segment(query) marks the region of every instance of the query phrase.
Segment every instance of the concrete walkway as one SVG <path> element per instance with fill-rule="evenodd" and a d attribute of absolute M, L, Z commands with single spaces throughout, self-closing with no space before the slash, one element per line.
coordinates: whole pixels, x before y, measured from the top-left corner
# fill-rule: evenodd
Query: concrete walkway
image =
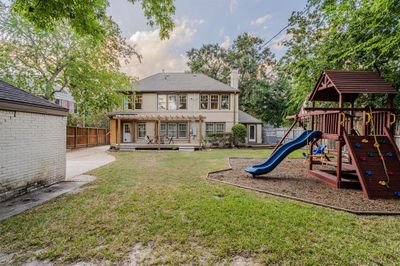
<path fill-rule="evenodd" d="M 67 152 L 66 173 L 66 181 L 73 181 L 74 178 L 91 170 L 102 166 L 107 164 L 115 160 L 115 157 L 110 155 L 106 152 L 110 146 L 97 146 L 99 147 L 94 147 L 75 150 Z"/>
<path fill-rule="evenodd" d="M 83 185 L 93 181 L 96 177 L 82 174 L 86 172 L 109 163 L 115 160 L 114 157 L 106 153 L 108 146 L 100 146 L 98 147 L 88 148 L 67 152 L 67 159 L 66 180 L 48 187 L 31 192 L 10 200 L 0 203 L 0 221 L 42 204 L 59 196 L 66 193 L 76 191 Z"/>

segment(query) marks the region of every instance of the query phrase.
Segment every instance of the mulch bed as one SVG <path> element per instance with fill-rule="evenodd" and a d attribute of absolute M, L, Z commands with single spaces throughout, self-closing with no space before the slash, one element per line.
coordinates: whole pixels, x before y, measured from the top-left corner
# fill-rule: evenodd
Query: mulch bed
<path fill-rule="evenodd" d="M 209 173 L 208 178 L 214 180 L 245 188 L 289 198 L 332 208 L 347 211 L 358 214 L 400 214 L 400 199 L 378 199 L 370 200 L 364 197 L 361 189 L 337 189 L 326 184 L 320 181 L 307 176 L 307 167 L 304 163 L 304 159 L 285 159 L 278 167 L 268 174 L 254 178 L 243 170 L 254 164 L 262 162 L 266 159 L 253 159 L 231 158 L 230 163 L 232 169 L 228 169 Z M 317 166 L 321 168 L 330 166 Z"/>

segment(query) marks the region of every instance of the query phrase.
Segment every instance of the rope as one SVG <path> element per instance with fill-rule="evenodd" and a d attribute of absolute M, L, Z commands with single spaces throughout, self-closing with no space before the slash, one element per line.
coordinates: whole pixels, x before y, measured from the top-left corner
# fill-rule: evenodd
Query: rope
<path fill-rule="evenodd" d="M 376 134 L 375 133 L 375 127 L 372 113 L 372 109 L 370 105 L 369 107 L 370 111 L 370 118 L 368 122 L 371 122 L 371 133 L 373 134 L 375 142 L 374 145 L 374 147 L 376 147 L 378 151 L 379 156 L 380 156 L 387 180 L 385 181 L 379 181 L 379 184 L 386 186 L 388 188 L 390 188 L 389 183 L 390 185 L 390 178 L 388 172 L 388 171 L 384 157 L 380 149 Z"/>

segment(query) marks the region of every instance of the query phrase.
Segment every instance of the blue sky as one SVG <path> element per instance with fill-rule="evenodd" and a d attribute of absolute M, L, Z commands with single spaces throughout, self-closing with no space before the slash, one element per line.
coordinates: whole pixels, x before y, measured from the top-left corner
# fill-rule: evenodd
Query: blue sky
<path fill-rule="evenodd" d="M 133 5 L 126 0 L 110 0 L 110 5 L 108 12 L 119 25 L 123 33 L 143 56 L 143 62 L 139 63 L 134 60 L 122 69 L 130 75 L 141 78 L 162 71 L 184 71 L 186 67 L 185 52 L 191 48 L 197 48 L 206 43 L 217 43 L 226 48 L 240 33 L 247 32 L 267 40 L 270 38 L 287 24 L 288 19 L 293 11 L 303 10 L 306 5 L 307 0 L 175 0 L 176 12 L 174 16 L 176 27 L 169 40 L 161 41 L 158 37 L 158 29 L 148 26 L 139 5 Z M 286 37 L 284 33 L 269 45 L 272 50 L 279 58 L 284 52 L 284 48 L 279 45 L 279 41 Z"/>

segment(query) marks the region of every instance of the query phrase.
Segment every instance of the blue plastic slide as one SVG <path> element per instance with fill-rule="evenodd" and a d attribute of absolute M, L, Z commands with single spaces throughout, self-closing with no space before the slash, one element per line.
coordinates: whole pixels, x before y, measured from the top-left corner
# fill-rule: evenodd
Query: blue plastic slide
<path fill-rule="evenodd" d="M 263 174 L 267 173 L 271 171 L 289 154 L 293 151 L 297 149 L 301 148 L 306 145 L 311 141 L 316 138 L 320 137 L 322 133 L 321 131 L 316 131 L 308 130 L 303 132 L 300 136 L 293 140 L 280 146 L 266 161 L 260 164 L 253 165 L 253 166 L 245 169 L 245 171 L 253 175 L 254 176 Z"/>

